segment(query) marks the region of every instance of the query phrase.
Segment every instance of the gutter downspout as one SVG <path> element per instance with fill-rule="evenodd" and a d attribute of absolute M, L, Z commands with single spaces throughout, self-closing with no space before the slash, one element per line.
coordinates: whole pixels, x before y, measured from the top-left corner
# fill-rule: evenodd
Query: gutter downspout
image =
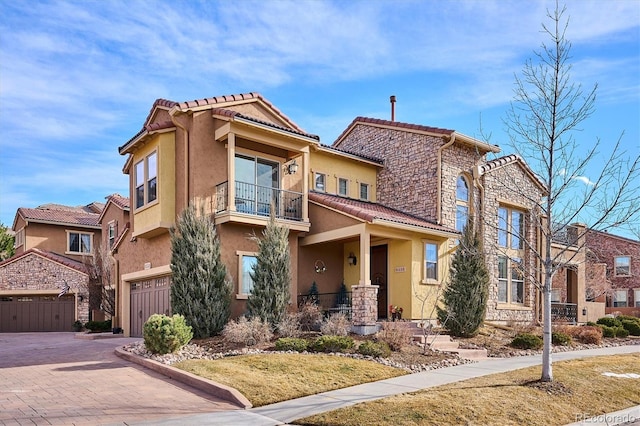
<path fill-rule="evenodd" d="M 451 146 L 455 142 L 456 136 L 454 131 L 449 137 L 449 141 L 439 148 L 438 147 L 437 164 L 437 182 L 436 217 L 436 223 L 440 225 L 442 221 L 441 219 L 442 199 L 442 184 L 441 180 L 442 176 L 442 151 L 447 148 Z"/>
<path fill-rule="evenodd" d="M 189 143 L 190 139 L 189 137 L 189 133 L 186 127 L 178 122 L 176 115 L 178 109 L 174 107 L 170 109 L 169 113 L 172 123 L 183 131 L 183 145 L 185 146 L 184 169 L 185 174 L 184 189 L 184 208 L 187 208 L 189 204 L 190 176 L 189 168 L 190 148 Z"/>

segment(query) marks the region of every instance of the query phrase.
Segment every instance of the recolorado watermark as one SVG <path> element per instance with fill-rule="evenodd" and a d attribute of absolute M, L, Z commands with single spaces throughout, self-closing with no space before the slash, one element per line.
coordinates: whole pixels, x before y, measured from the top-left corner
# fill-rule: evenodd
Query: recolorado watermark
<path fill-rule="evenodd" d="M 595 415 L 587 413 L 579 413 L 575 415 L 575 422 L 581 422 L 585 424 L 593 423 L 616 424 L 621 424 L 633 422 L 640 419 L 640 418 L 632 414 L 605 414 Z"/>

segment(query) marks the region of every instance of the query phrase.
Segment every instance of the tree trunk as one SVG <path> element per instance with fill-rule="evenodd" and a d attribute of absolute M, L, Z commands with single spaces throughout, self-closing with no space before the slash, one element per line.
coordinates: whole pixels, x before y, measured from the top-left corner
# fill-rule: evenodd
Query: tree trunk
<path fill-rule="evenodd" d="M 551 306 L 551 287 L 552 281 L 550 273 L 548 269 L 545 274 L 545 282 L 543 288 L 543 348 L 542 371 L 541 381 L 545 382 L 549 382 L 553 380 L 551 351 L 552 345 L 552 329 Z"/>

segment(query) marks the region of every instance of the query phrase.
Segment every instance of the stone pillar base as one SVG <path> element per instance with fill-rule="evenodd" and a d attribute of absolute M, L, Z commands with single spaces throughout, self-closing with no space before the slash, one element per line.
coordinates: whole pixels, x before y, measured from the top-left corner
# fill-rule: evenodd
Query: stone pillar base
<path fill-rule="evenodd" d="M 378 315 L 377 308 L 377 295 L 379 286 L 373 285 L 357 285 L 352 287 L 352 311 L 353 329 L 356 334 L 371 334 L 377 332 L 377 319 Z"/>
<path fill-rule="evenodd" d="M 369 335 L 377 333 L 381 327 L 377 324 L 374 325 L 353 325 L 351 329 L 351 330 L 354 334 L 363 335 Z"/>

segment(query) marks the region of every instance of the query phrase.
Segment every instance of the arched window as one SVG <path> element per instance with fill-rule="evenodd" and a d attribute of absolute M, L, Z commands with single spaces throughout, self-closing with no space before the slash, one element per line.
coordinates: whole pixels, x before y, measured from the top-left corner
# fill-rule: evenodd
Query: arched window
<path fill-rule="evenodd" d="M 467 224 L 469 220 L 469 186 L 465 177 L 463 176 L 458 176 L 456 183 L 456 230 L 462 232 L 464 228 Z"/>

